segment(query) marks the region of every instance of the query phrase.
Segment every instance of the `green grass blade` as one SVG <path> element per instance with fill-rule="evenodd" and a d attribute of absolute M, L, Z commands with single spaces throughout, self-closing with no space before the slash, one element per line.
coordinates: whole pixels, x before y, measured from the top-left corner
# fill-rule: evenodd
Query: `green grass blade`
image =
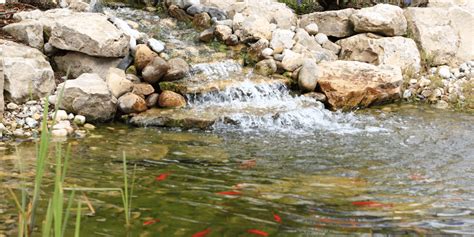
<path fill-rule="evenodd" d="M 70 215 L 70 211 L 72 207 L 72 205 L 74 198 L 75 194 L 75 190 L 72 190 L 72 191 L 69 198 L 67 207 L 65 212 L 64 219 L 62 226 L 62 230 L 61 237 L 63 237 L 65 234 L 66 229 L 68 220 L 69 220 Z"/>
<path fill-rule="evenodd" d="M 129 226 L 130 224 L 129 220 L 130 216 L 129 209 L 128 200 L 128 184 L 127 165 L 125 152 L 123 152 L 123 167 L 124 185 L 124 191 L 123 202 L 124 206 L 125 216 L 126 225 Z"/>
<path fill-rule="evenodd" d="M 42 233 L 42 237 L 50 237 L 51 230 L 53 218 L 52 211 L 52 201 L 50 198 L 48 205 L 47 211 L 46 213 L 46 217 L 43 223 Z"/>
<path fill-rule="evenodd" d="M 133 193 L 135 184 L 136 172 L 137 166 L 135 163 L 132 176 L 132 182 L 130 190 L 129 204 L 128 202 L 129 208 L 128 206 L 129 210 L 128 211 L 131 215 L 132 203 Z"/>
<path fill-rule="evenodd" d="M 77 208 L 76 217 L 75 232 L 74 237 L 79 237 L 80 235 L 81 216 L 81 206 L 82 202 L 80 201 L 79 200 Z"/>

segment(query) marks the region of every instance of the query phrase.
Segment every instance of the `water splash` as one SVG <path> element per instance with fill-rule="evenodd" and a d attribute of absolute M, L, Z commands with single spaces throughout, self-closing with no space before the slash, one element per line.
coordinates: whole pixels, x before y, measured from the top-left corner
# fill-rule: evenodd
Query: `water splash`
<path fill-rule="evenodd" d="M 197 74 L 202 73 L 206 75 L 207 79 L 216 80 L 223 79 L 227 78 L 231 76 L 231 74 L 237 73 L 241 73 L 242 72 L 242 68 L 240 64 L 233 60 L 225 60 L 221 62 L 206 63 L 202 63 L 193 65 L 191 70 L 193 74 Z"/>

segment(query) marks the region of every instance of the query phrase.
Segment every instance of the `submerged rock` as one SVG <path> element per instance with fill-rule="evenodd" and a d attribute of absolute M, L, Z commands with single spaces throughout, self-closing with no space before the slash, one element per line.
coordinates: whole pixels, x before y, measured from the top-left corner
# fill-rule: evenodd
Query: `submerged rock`
<path fill-rule="evenodd" d="M 82 115 L 86 117 L 88 121 L 106 121 L 111 119 L 114 117 L 116 110 L 117 100 L 109 90 L 105 81 L 96 74 L 85 73 L 76 79 L 67 81 L 58 85 L 56 92 L 56 96 L 64 87 L 64 93 L 60 104 L 60 108 L 73 113 Z"/>
<path fill-rule="evenodd" d="M 400 98 L 401 94 L 401 87 L 403 80 L 400 68 L 386 66 L 378 67 L 370 64 L 352 61 L 335 61 L 333 62 L 323 62 L 318 65 L 320 71 L 318 74 L 318 83 L 321 90 L 328 98 L 328 103 L 332 109 L 336 110 L 340 109 L 344 110 L 348 110 L 360 107 L 367 107 L 372 105 L 386 103 Z"/>

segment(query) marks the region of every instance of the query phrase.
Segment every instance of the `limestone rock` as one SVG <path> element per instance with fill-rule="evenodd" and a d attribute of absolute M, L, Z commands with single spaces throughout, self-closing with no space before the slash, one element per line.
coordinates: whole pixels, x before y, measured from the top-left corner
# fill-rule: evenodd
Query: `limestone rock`
<path fill-rule="evenodd" d="M 0 54 L 2 54 L 4 66 L 3 70 L 4 78 L 4 82 L 5 98 L 19 104 L 30 100 L 31 95 L 34 99 L 43 97 L 52 92 L 55 88 L 55 84 L 54 73 L 49 63 L 44 55 L 39 50 L 9 41 L 3 40 L 0 39 Z"/>
<path fill-rule="evenodd" d="M 265 76 L 269 76 L 277 72 L 277 67 L 276 63 L 273 58 L 269 58 L 261 61 L 256 64 L 255 69 L 258 74 Z"/>
<path fill-rule="evenodd" d="M 30 11 L 26 11 L 15 13 L 13 18 L 20 21 L 29 20 L 37 20 L 43 27 L 45 35 L 51 35 L 51 31 L 55 26 L 57 21 L 63 17 L 67 17 L 75 13 L 69 9 L 65 8 L 58 8 L 49 10 L 45 11 L 37 10 Z"/>
<path fill-rule="evenodd" d="M 106 78 L 107 74 L 109 68 L 113 67 L 117 67 L 121 60 L 121 58 L 111 58 L 95 57 L 84 54 L 77 52 L 69 52 L 62 56 L 57 56 L 53 58 L 58 70 L 64 74 L 66 74 L 69 68 L 69 78 L 76 78 L 85 73 L 94 73 L 98 74 L 102 78 Z"/>
<path fill-rule="evenodd" d="M 246 17 L 240 14 L 236 14 L 234 17 L 234 23 L 233 28 L 234 32 L 243 42 L 256 41 L 260 39 L 265 39 L 270 40 L 272 36 L 272 27 L 267 19 L 257 14 Z"/>
<path fill-rule="evenodd" d="M 354 25 L 354 30 L 357 32 L 368 32 L 381 34 L 387 36 L 400 36 L 406 34 L 407 30 L 407 22 L 405 17 L 401 8 L 397 6 L 389 4 L 379 4 L 372 7 L 362 9 L 351 15 L 350 19 Z"/>
<path fill-rule="evenodd" d="M 317 65 L 319 69 L 318 78 L 318 83 L 321 90 L 328 98 L 328 103 L 333 110 L 348 110 L 360 107 L 367 107 L 372 105 L 386 103 L 398 99 L 401 95 L 401 87 L 403 80 L 401 71 L 398 67 L 380 66 L 376 66 L 364 63 L 352 61 L 335 61 L 331 62 L 323 62 Z"/>
<path fill-rule="evenodd" d="M 59 85 L 55 93 L 59 93 L 64 88 L 64 93 L 60 104 L 60 108 L 75 114 L 80 114 L 86 117 L 88 121 L 106 121 L 111 119 L 114 117 L 116 110 L 117 100 L 108 89 L 107 84 L 104 79 L 100 78 L 98 74 L 93 74 L 85 73 L 76 79 L 67 81 Z"/>
<path fill-rule="evenodd" d="M 158 54 L 151 50 L 147 45 L 141 44 L 137 46 L 135 54 L 135 66 L 137 70 L 141 71 L 156 57 L 158 57 Z"/>
<path fill-rule="evenodd" d="M 337 42 L 342 48 L 340 55 L 341 60 L 359 61 L 369 63 L 376 65 L 388 65 L 399 66 L 403 71 L 411 69 L 417 72 L 421 69 L 420 60 L 420 54 L 415 42 L 411 39 L 397 36 L 398 37 L 382 37 L 372 34 L 360 34 L 344 39 L 340 40 Z"/>
<path fill-rule="evenodd" d="M 459 37 L 459 46 L 456 52 L 456 64 L 460 64 L 470 60 L 474 60 L 474 23 L 474 1 L 469 1 L 471 5 L 470 11 L 468 8 L 462 7 L 453 7 L 449 9 L 448 15 L 452 26 L 454 30 L 458 33 Z"/>
<path fill-rule="evenodd" d="M 3 57 L 0 57 L 0 91 L 3 93 L 0 93 L 0 119 L 4 118 L 3 117 L 4 110 L 5 106 L 4 95 L 3 90 L 4 92 L 4 72 L 3 65 L 4 65 L 3 61 Z M 1 128 L 2 124 L 0 126 L 0 134 L 3 132 Z"/>
<path fill-rule="evenodd" d="M 200 0 L 166 0 L 165 2 L 168 6 L 173 5 L 175 5 L 181 8 L 181 9 L 185 9 L 193 5 L 198 5 L 200 4 Z"/>
<path fill-rule="evenodd" d="M 41 50 L 43 49 L 44 42 L 43 33 L 43 25 L 36 20 L 27 20 L 16 23 L 13 23 L 6 26 L 2 29 L 11 35 L 18 40 L 19 40 L 34 48 Z"/>
<path fill-rule="evenodd" d="M 332 11 L 318 12 L 302 15 L 299 26 L 303 28 L 313 23 L 317 24 L 319 28 L 319 32 L 327 35 L 341 38 L 346 37 L 353 35 L 354 31 L 353 26 L 350 20 L 349 17 L 357 11 L 353 9 L 343 9 L 345 10 Z"/>
<path fill-rule="evenodd" d="M 205 12 L 202 13 L 194 15 L 193 22 L 192 22 L 194 27 L 198 29 L 206 29 L 210 27 L 211 25 L 211 19 L 209 15 Z"/>
<path fill-rule="evenodd" d="M 150 48 L 152 50 L 157 53 L 160 53 L 164 51 L 165 49 L 165 43 L 161 41 L 157 40 L 153 38 L 149 39 L 148 38 L 147 44 Z"/>
<path fill-rule="evenodd" d="M 116 68 L 110 68 L 106 77 L 106 82 L 109 89 L 114 97 L 117 98 L 128 92 L 131 92 L 133 88 L 133 83 L 130 81 L 126 79 L 126 75 L 124 71 L 120 69 Z"/>
<path fill-rule="evenodd" d="M 284 69 L 291 72 L 295 70 L 303 64 L 304 59 L 303 55 L 299 54 L 287 49 L 283 53 L 284 57 L 283 55 L 282 65 Z"/>
<path fill-rule="evenodd" d="M 144 98 L 149 95 L 150 95 L 155 92 L 155 90 L 152 85 L 151 85 L 147 83 L 135 83 L 133 86 L 133 88 L 132 93 L 133 93 L 143 98 Z"/>
<path fill-rule="evenodd" d="M 118 99 L 118 106 L 121 111 L 126 114 L 133 113 L 137 113 L 142 112 L 147 110 L 147 106 L 145 100 L 141 97 L 135 94 L 131 93 L 126 93 Z"/>
<path fill-rule="evenodd" d="M 272 32 L 272 38 L 270 42 L 270 46 L 274 49 L 274 52 L 279 53 L 283 52 L 284 49 L 291 49 L 293 46 L 295 42 L 294 42 L 293 38 L 295 34 L 293 31 L 281 29 L 278 29 Z"/>
<path fill-rule="evenodd" d="M 178 80 L 185 77 L 188 73 L 190 69 L 189 68 L 189 64 L 188 66 L 187 62 L 180 58 L 174 58 L 168 61 L 169 66 L 170 64 L 170 68 L 167 72 L 163 78 L 163 81 L 171 81 Z"/>
<path fill-rule="evenodd" d="M 317 85 L 318 75 L 318 67 L 315 60 L 311 59 L 305 59 L 299 72 L 298 77 L 298 84 L 300 89 L 304 92 L 310 92 L 314 91 Z"/>
<path fill-rule="evenodd" d="M 311 35 L 315 35 L 319 32 L 319 28 L 317 24 L 315 23 L 311 23 L 307 25 L 304 29 Z"/>
<path fill-rule="evenodd" d="M 214 32 L 216 37 L 219 41 L 225 41 L 231 34 L 232 36 L 232 29 L 230 27 L 223 25 L 217 25 L 215 28 Z"/>
<path fill-rule="evenodd" d="M 425 53 L 427 57 L 432 57 L 434 65 L 449 64 L 453 62 L 460 43 L 458 33 L 450 24 L 451 21 L 445 9 L 437 8 L 409 8 L 405 11 L 405 15 L 408 22 L 408 29 L 412 34 L 414 39 Z"/>
<path fill-rule="evenodd" d="M 92 56 L 111 57 L 122 57 L 127 55 L 129 51 L 129 45 L 130 37 L 117 29 L 112 23 L 108 21 L 105 15 L 93 13 L 78 13 L 57 19 L 56 24 L 51 32 L 49 43 L 55 47 L 60 49 L 81 52 Z"/>
<path fill-rule="evenodd" d="M 184 107 L 186 106 L 186 102 L 185 98 L 181 95 L 177 93 L 170 91 L 164 90 L 159 96 L 158 103 L 160 107 L 169 108 L 177 108 Z"/>

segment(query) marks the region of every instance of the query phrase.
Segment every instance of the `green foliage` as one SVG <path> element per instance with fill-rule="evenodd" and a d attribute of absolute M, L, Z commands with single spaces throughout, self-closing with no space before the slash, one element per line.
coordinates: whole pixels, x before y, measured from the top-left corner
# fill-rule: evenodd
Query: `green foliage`
<path fill-rule="evenodd" d="M 318 11 L 322 11 L 323 9 L 320 5 L 317 0 L 302 0 L 300 5 L 297 0 L 279 0 L 279 2 L 284 3 L 289 7 L 293 9 L 298 14 L 305 14 Z"/>

